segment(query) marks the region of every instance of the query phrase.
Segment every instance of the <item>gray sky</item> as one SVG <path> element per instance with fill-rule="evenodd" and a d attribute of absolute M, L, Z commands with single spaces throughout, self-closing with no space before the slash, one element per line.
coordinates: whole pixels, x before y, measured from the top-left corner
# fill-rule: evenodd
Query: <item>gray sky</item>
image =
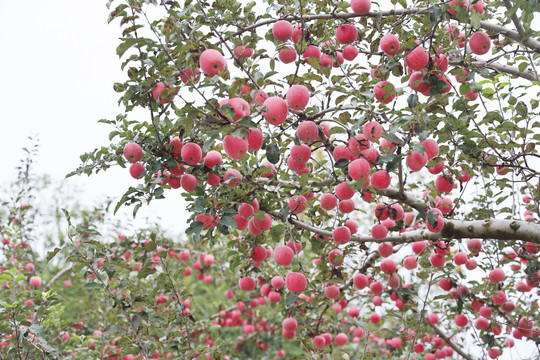
<path fill-rule="evenodd" d="M 120 33 L 120 28 L 117 21 L 107 25 L 108 10 L 104 1 L 62 0 L 48 1 L 0 1 L 0 84 L 0 146 L 0 165 L 4 170 L 0 178 L 0 184 L 12 180 L 16 174 L 15 167 L 23 156 L 22 147 L 31 144 L 27 137 L 38 135 L 40 149 L 34 168 L 37 173 L 47 173 L 59 180 L 79 165 L 79 157 L 82 153 L 107 144 L 110 126 L 96 122 L 101 118 L 113 119 L 120 111 L 117 105 L 118 93 L 113 91 L 113 82 L 124 80 L 116 50 Z M 91 177 L 84 176 L 72 178 L 68 181 L 83 187 L 82 200 L 90 205 L 108 196 L 119 198 L 130 185 L 135 186 L 138 182 L 130 176 L 127 169 L 115 168 Z M 141 209 L 138 216 L 142 218 L 149 215 L 162 217 L 164 226 L 170 226 L 176 231 L 185 226 L 186 218 L 184 204 L 179 195 L 181 190 L 176 190 L 175 194 Z"/>

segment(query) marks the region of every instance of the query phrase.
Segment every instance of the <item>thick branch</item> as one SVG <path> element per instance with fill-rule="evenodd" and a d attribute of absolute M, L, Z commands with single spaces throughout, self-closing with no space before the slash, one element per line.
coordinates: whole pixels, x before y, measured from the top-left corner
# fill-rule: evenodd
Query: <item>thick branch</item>
<path fill-rule="evenodd" d="M 512 21 L 513 22 L 520 37 L 523 37 L 524 33 L 524 29 L 521 23 L 520 23 L 517 15 L 515 11 L 514 13 L 511 17 Z M 503 2 L 506 8 L 510 11 L 514 7 L 509 0 L 503 0 Z"/>
<path fill-rule="evenodd" d="M 466 360 L 476 360 L 472 356 L 468 354 L 463 351 L 463 347 L 456 345 L 438 326 L 434 324 L 430 324 L 427 320 L 428 319 L 424 319 L 424 323 L 432 327 L 433 329 L 438 335 L 440 337 L 455 351 Z"/>
<path fill-rule="evenodd" d="M 421 240 L 437 240 L 441 238 L 450 238 L 454 239 L 471 238 L 509 240 L 522 240 L 540 244 L 540 224 L 514 220 L 481 220 L 473 221 L 445 219 L 445 224 L 443 230 L 439 233 L 434 233 L 424 229 L 392 235 L 380 240 L 377 240 L 370 236 L 352 236 L 351 241 L 362 243 L 369 242 L 390 242 L 395 244 L 404 243 L 409 243 Z M 293 218 L 289 218 L 289 222 L 299 228 L 325 236 L 332 237 L 332 232 L 315 227 Z"/>
<path fill-rule="evenodd" d="M 470 63 L 473 67 L 484 68 L 489 68 L 505 73 L 523 78 L 532 81 L 540 81 L 540 79 L 534 74 L 530 72 L 521 71 L 516 67 L 510 66 L 505 64 L 497 63 L 491 63 L 483 61 L 477 60 Z M 451 60 L 450 63 L 452 65 L 466 65 L 466 63 L 461 60 Z"/>
<path fill-rule="evenodd" d="M 46 286 L 47 288 L 51 288 L 54 283 L 65 274 L 71 271 L 72 269 L 72 265 L 70 265 L 65 268 L 61 270 L 50 280 Z"/>

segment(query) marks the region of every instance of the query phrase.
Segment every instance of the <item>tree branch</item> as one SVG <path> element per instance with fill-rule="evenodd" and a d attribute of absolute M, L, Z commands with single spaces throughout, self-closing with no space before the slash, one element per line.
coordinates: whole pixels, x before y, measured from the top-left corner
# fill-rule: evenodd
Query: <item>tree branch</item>
<path fill-rule="evenodd" d="M 48 284 L 46 286 L 49 290 L 55 282 L 61 277 L 72 270 L 72 265 L 70 265 L 65 268 L 61 270 L 47 283 Z"/>
<path fill-rule="evenodd" d="M 513 13 L 511 17 L 512 21 L 513 22 L 520 37 L 523 38 L 524 32 L 523 26 L 521 24 L 515 12 Z M 510 11 L 515 6 L 511 4 L 509 0 L 503 0 L 503 2 L 506 8 Z"/>
<path fill-rule="evenodd" d="M 463 347 L 456 345 L 438 326 L 434 324 L 430 324 L 427 320 L 428 319 L 424 319 L 424 323 L 432 327 L 433 329 L 438 335 L 440 337 L 455 351 L 466 360 L 475 360 L 477 359 L 468 354 L 463 351 Z"/>
<path fill-rule="evenodd" d="M 454 239 L 473 238 L 507 240 L 516 240 L 529 241 L 540 245 L 540 224 L 531 223 L 523 221 L 511 220 L 479 220 L 473 221 L 444 219 L 445 223 L 443 230 L 439 233 L 434 233 L 424 229 L 401 233 L 389 236 L 383 239 L 377 240 L 370 236 L 352 236 L 351 241 L 362 243 L 371 242 L 377 243 L 388 242 L 395 244 L 405 243 L 409 243 L 421 240 L 437 240 L 441 238 L 450 238 Z M 332 232 L 318 228 L 293 218 L 289 218 L 289 222 L 299 228 L 325 236 L 332 237 Z"/>
<path fill-rule="evenodd" d="M 349 19 L 363 16 L 368 17 L 381 17 L 424 14 L 431 9 L 429 8 L 416 8 L 400 9 L 371 12 L 364 15 L 360 15 L 353 13 L 340 13 L 305 15 L 303 17 L 303 21 L 340 19 Z M 540 42 L 532 38 L 524 40 L 518 31 L 511 30 L 502 26 L 485 21 L 480 21 L 480 27 L 489 31 L 498 33 L 518 42 L 527 47 L 534 50 L 535 52 L 540 53 Z M 222 39 L 217 44 L 227 41 L 247 31 L 253 31 L 258 27 L 274 23 L 282 19 L 290 21 L 302 21 L 301 16 L 289 15 L 282 18 L 277 18 L 265 20 L 246 27 Z M 452 17 L 455 20 L 459 22 L 458 18 Z"/>
<path fill-rule="evenodd" d="M 469 64 L 460 59 L 455 60 L 450 60 L 450 65 L 470 65 L 474 67 L 483 68 L 489 68 L 505 73 L 523 78 L 532 81 L 540 81 L 540 79 L 534 74 L 530 72 L 521 71 L 516 67 L 504 64 L 498 63 L 490 63 L 485 61 L 477 60 L 474 61 Z"/>

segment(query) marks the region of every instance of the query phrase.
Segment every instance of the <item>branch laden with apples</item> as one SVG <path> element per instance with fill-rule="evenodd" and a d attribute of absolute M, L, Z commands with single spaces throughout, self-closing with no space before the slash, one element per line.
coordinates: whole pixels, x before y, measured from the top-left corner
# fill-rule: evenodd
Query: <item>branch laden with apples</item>
<path fill-rule="evenodd" d="M 114 7 L 108 21 L 119 19 L 124 32 L 117 50 L 129 79 L 115 85 L 126 113 L 104 122 L 116 127 L 110 134 L 111 145 L 81 156 L 83 164 L 73 174 L 92 173 L 116 164 L 126 167 L 139 184 L 131 186 L 116 206 L 134 205 L 134 215 L 144 203 L 180 193 L 192 214 L 186 234 L 209 245 L 234 236 L 234 244 L 242 246 L 223 261 L 241 270 L 240 289 L 250 292 L 257 286 L 253 273 L 260 279 L 270 279 L 267 246 L 286 277 L 286 286 L 292 297 L 283 308 L 284 317 L 283 337 L 293 338 L 303 315 L 317 323 L 304 329 L 311 340 L 302 343 L 306 352 L 326 352 L 327 338 L 319 333 L 328 311 L 358 300 L 357 291 L 369 287 L 369 296 L 389 295 L 416 336 L 426 310 L 412 296 L 427 289 L 425 300 L 431 299 L 429 273 L 435 274 L 447 303 L 439 310 L 454 314 L 459 328 L 467 325 L 460 316 L 473 293 L 503 291 L 505 301 L 485 302 L 483 313 L 461 334 L 468 334 L 494 358 L 500 354 L 503 338 L 489 331 L 488 310 L 499 306 L 514 319 L 514 337 L 538 342 L 538 324 L 529 321 L 535 313 L 540 277 L 539 250 L 540 236 L 538 127 L 540 32 L 532 25 L 536 10 L 529 1 L 465 2 L 417 2 L 410 8 L 405 1 L 392 1 L 393 10 L 374 10 L 369 0 L 345 2 L 209 2 L 198 1 L 109 1 Z M 430 328 L 463 357 L 472 358 L 428 316 Z M 424 346 L 405 337 L 392 337 L 388 347 L 400 352 L 403 338 L 409 343 L 404 347 L 424 354 Z M 471 283 L 462 272 L 482 268 L 488 281 Z M 517 316 L 509 294 L 529 293 Z M 298 309 L 293 306 L 300 296 L 319 305 Z M 149 109 L 151 121 L 137 120 L 134 109 Z M 411 272 L 421 279 L 419 284 L 402 284 Z M 346 345 L 348 336 L 340 332 L 334 339 L 338 346 Z M 425 358 L 442 355 L 436 344 Z M 358 318 L 357 306 L 350 306 L 349 317 Z M 373 311 L 369 321 L 379 323 L 381 315 Z M 466 313 L 476 316 L 476 305 Z"/>

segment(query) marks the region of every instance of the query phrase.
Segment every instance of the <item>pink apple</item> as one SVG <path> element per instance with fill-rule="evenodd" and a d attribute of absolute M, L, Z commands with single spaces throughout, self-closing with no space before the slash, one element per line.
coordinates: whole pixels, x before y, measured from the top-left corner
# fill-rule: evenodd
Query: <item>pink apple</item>
<path fill-rule="evenodd" d="M 298 124 L 296 133 L 298 137 L 302 142 L 306 143 L 310 143 L 319 139 L 319 129 L 316 123 L 312 121 L 303 121 Z"/>
<path fill-rule="evenodd" d="M 351 7 L 352 11 L 356 14 L 363 15 L 365 15 L 369 13 L 371 6 L 371 0 L 351 0 Z"/>
<path fill-rule="evenodd" d="M 202 151 L 201 147 L 197 144 L 192 142 L 188 143 L 187 143 L 182 147 L 181 151 L 181 155 L 182 159 L 186 164 L 191 165 L 195 165 L 199 163 L 201 161 L 202 157 Z"/>
<path fill-rule="evenodd" d="M 228 135 L 226 135 L 223 141 L 223 146 L 225 151 L 229 157 L 233 159 L 238 160 L 242 158 L 246 155 L 248 148 L 248 143 L 247 139 L 235 137 L 232 133 Z"/>
<path fill-rule="evenodd" d="M 478 55 L 483 55 L 487 53 L 490 49 L 491 45 L 491 40 L 486 33 L 482 31 L 478 31 L 472 35 L 469 41 L 469 46 L 472 52 Z"/>
<path fill-rule="evenodd" d="M 218 51 L 214 49 L 207 49 L 201 54 L 199 60 L 201 69 L 206 75 L 211 76 L 215 76 L 221 71 L 225 70 L 227 68 L 227 64 L 222 54 Z"/>
<path fill-rule="evenodd" d="M 230 99 L 226 99 L 219 102 L 220 109 L 227 104 L 231 107 L 235 114 L 235 118 L 234 121 L 227 116 L 228 121 L 236 123 L 243 117 L 250 115 L 250 107 L 248 102 L 241 98 L 237 97 Z"/>
<path fill-rule="evenodd" d="M 354 42 L 356 40 L 357 36 L 357 30 L 354 25 L 352 25 L 347 23 L 340 26 L 336 29 L 336 38 L 339 43 L 344 44 L 350 44 Z"/>
<path fill-rule="evenodd" d="M 310 97 L 308 89 L 302 85 L 294 85 L 289 88 L 286 95 L 286 99 L 289 106 L 294 110 L 302 110 L 306 107 L 309 102 Z"/>
<path fill-rule="evenodd" d="M 396 96 L 395 89 L 394 85 L 387 81 L 382 81 L 375 84 L 374 88 L 375 98 L 379 101 L 385 104 L 386 104 L 392 101 L 395 97 Z"/>
<path fill-rule="evenodd" d="M 289 21 L 284 20 L 280 20 L 273 24 L 272 32 L 275 38 L 279 41 L 285 41 L 289 40 L 292 36 L 293 32 L 293 28 Z"/>
<path fill-rule="evenodd" d="M 287 46 L 287 48 L 280 50 L 278 54 L 279 59 L 285 64 L 287 64 L 291 63 L 295 61 L 297 57 L 297 54 L 293 46 Z"/>
<path fill-rule="evenodd" d="M 278 126 L 285 122 L 288 114 L 288 107 L 286 101 L 279 97 L 270 97 L 264 101 L 263 106 L 267 108 L 267 112 L 263 112 L 263 116 L 267 122 L 273 125 Z"/>
<path fill-rule="evenodd" d="M 142 149 L 139 144 L 138 144 L 134 142 L 129 142 L 131 143 L 126 144 L 123 150 L 124 157 L 131 163 L 135 163 L 141 160 L 143 154 Z"/>
<path fill-rule="evenodd" d="M 350 45 L 349 45 L 345 47 L 342 52 L 343 57 L 345 60 L 352 61 L 356 58 L 359 53 L 359 51 L 357 47 Z"/>
<path fill-rule="evenodd" d="M 418 46 L 412 50 L 406 57 L 406 62 L 408 66 L 412 69 L 416 71 L 420 71 L 421 69 L 425 68 L 429 61 L 429 54 L 423 46 Z"/>
<path fill-rule="evenodd" d="M 398 53 L 398 52 L 400 48 L 400 43 L 398 39 L 395 35 L 390 33 L 383 36 L 380 41 L 380 47 L 383 52 L 388 55 L 392 56 Z"/>

